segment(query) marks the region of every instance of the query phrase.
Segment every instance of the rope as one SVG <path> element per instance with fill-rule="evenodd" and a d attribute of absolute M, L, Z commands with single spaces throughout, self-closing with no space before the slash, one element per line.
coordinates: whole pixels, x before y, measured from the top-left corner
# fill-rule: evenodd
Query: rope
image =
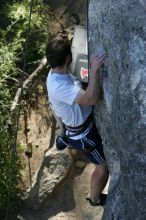
<path fill-rule="evenodd" d="M 32 188 L 32 181 L 31 168 L 31 164 L 30 160 L 32 157 L 32 144 L 30 143 L 28 143 L 28 139 L 27 126 L 27 119 L 28 121 L 27 114 L 27 109 L 24 108 L 24 115 L 25 129 L 25 135 L 27 147 L 27 151 L 25 151 L 25 155 L 26 155 L 28 159 L 28 163 L 29 175 L 30 189 Z"/>
<path fill-rule="evenodd" d="M 14 164 L 17 153 L 17 140 L 19 125 L 19 121 L 21 106 L 22 99 L 23 93 L 23 88 L 24 74 L 26 67 L 26 62 L 28 46 L 30 30 L 30 26 L 31 22 L 32 12 L 33 0 L 31 0 L 30 5 L 29 20 L 27 32 L 25 44 L 23 55 L 23 70 L 21 75 L 21 79 L 20 83 L 21 93 L 19 102 L 20 104 L 17 111 L 16 120 L 16 129 L 14 139 L 14 143 L 12 143 L 11 161 L 10 179 L 8 189 L 7 205 L 6 208 L 5 220 L 8 220 L 9 209 L 10 205 L 10 196 L 12 187 L 14 172 L 15 174 L 14 169 L 15 168 L 14 165 L 16 164 Z"/>
<path fill-rule="evenodd" d="M 90 59 L 89 56 L 90 58 L 89 49 L 89 43 L 90 39 L 89 32 L 89 0 L 87 0 L 87 50 L 88 64 L 88 80 L 89 82 L 89 77 L 90 63 Z"/>
<path fill-rule="evenodd" d="M 90 0 L 86 0 L 87 2 L 87 51 L 88 65 L 88 82 L 89 84 L 90 76 L 89 72 L 90 70 L 90 54 L 91 56 L 90 51 L 90 40 L 89 25 L 89 4 Z M 95 106 L 92 106 L 92 111 L 94 115 L 94 112 Z"/>

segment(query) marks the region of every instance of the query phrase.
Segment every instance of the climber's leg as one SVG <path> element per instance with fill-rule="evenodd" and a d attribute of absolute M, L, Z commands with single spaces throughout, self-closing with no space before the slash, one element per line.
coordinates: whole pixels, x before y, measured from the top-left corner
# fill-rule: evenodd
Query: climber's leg
<path fill-rule="evenodd" d="M 89 133 L 84 139 L 84 145 L 90 151 L 83 151 L 90 161 L 95 164 L 95 168 L 93 173 L 91 177 L 90 184 L 90 199 L 88 199 L 91 205 L 95 205 L 92 203 L 96 203 L 100 205 L 105 204 L 105 202 L 101 202 L 100 204 L 100 198 L 101 200 L 104 199 L 105 201 L 105 196 L 103 199 L 103 194 L 101 199 L 101 194 L 108 180 L 109 174 L 108 168 L 106 164 L 106 161 L 105 156 L 103 150 L 102 141 L 97 129 L 95 125 L 93 125 L 93 127 Z"/>
<path fill-rule="evenodd" d="M 109 173 L 108 169 L 106 165 L 96 165 L 96 166 L 93 173 L 91 177 L 90 184 L 90 198 L 92 202 L 98 202 L 96 203 L 100 202 L 101 196 L 101 194 L 103 190 L 106 185 L 107 181 L 108 181 Z"/>
<path fill-rule="evenodd" d="M 102 141 L 95 124 L 93 124 L 91 129 L 89 133 L 84 137 L 78 140 L 73 140 L 69 138 L 69 143 L 72 148 L 75 148 L 81 150 L 82 148 L 82 151 L 89 160 L 91 162 L 96 166 L 94 171 L 91 177 L 90 188 L 90 198 L 87 198 L 91 205 L 95 205 L 92 203 L 98 202 L 99 200 L 99 205 L 102 205 L 102 203 L 100 203 L 100 197 L 103 190 L 108 180 L 109 172 L 107 167 L 106 162 L 105 156 L 103 150 Z"/>

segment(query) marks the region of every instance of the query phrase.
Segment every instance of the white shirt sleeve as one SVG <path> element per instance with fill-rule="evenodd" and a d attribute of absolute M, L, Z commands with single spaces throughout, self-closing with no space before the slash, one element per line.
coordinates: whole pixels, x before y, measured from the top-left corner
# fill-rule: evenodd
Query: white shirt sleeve
<path fill-rule="evenodd" d="M 79 87 L 82 88 L 82 85 L 78 78 L 74 75 L 70 73 L 69 75 L 70 75 L 74 82 L 74 86 L 75 85 Z"/>
<path fill-rule="evenodd" d="M 59 101 L 63 102 L 67 104 L 72 105 L 81 88 L 71 83 L 68 83 L 60 85 L 55 88 L 55 99 L 57 99 Z"/>

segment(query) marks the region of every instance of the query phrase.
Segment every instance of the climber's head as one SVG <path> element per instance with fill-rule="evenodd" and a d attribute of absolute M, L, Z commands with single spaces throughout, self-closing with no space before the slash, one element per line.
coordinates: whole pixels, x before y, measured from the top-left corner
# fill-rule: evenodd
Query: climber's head
<path fill-rule="evenodd" d="M 70 42 L 66 39 L 57 38 L 48 43 L 48 44 L 46 48 L 46 55 L 49 65 L 50 63 L 51 68 L 61 67 L 65 65 L 69 66 L 68 65 L 72 62 L 72 57 L 71 46 Z"/>

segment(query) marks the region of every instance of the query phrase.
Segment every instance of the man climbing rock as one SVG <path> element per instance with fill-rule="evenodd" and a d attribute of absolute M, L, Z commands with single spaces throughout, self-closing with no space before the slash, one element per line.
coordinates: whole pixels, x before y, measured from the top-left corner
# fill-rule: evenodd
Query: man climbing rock
<path fill-rule="evenodd" d="M 104 155 L 103 151 L 102 142 L 97 130 L 96 126 L 93 120 L 92 106 L 98 103 L 100 95 L 99 68 L 103 65 L 106 58 L 105 53 L 101 53 L 91 58 L 91 67 L 88 87 L 85 91 L 77 84 L 73 77 L 69 74 L 68 70 L 69 66 L 72 61 L 72 57 L 71 46 L 69 42 L 65 39 L 55 39 L 47 45 L 46 52 L 46 56 L 51 68 L 47 78 L 47 87 L 49 99 L 51 106 L 56 118 L 60 128 L 58 136 L 63 138 L 65 136 L 65 141 L 62 139 L 63 142 L 68 142 L 68 146 L 75 149 L 80 150 L 86 155 L 91 162 L 95 164 L 95 169 L 91 177 L 90 186 L 90 198 L 86 198 L 92 206 L 100 205 L 104 205 L 106 198 L 102 193 L 103 190 L 107 182 L 109 174 Z"/>

